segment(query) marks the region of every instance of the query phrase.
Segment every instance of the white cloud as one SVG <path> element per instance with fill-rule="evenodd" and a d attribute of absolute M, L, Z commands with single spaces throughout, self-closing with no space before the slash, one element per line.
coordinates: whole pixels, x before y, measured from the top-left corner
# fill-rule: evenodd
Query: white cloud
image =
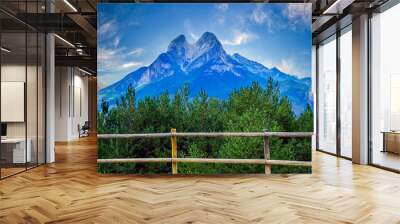
<path fill-rule="evenodd" d="M 291 3 L 293 4 L 287 4 L 287 5 L 283 11 L 283 15 L 287 18 L 287 25 L 294 31 L 298 30 L 299 29 L 304 29 L 305 25 L 309 25 L 310 28 L 311 26 L 311 4 L 304 4 L 306 3 L 301 4 L 297 4 Z"/>
<path fill-rule="evenodd" d="M 115 49 L 105 48 L 100 47 L 98 50 L 98 52 L 97 57 L 99 62 L 108 61 L 112 60 L 123 59 L 127 58 L 127 56 L 133 56 L 137 57 L 141 55 L 144 51 L 145 50 L 141 48 L 137 48 L 133 50 L 129 51 L 128 51 L 124 48 L 119 48 Z"/>
<path fill-rule="evenodd" d="M 98 30 L 98 34 L 101 36 L 108 38 L 112 37 L 116 35 L 117 28 L 117 24 L 115 20 L 114 19 L 109 21 L 108 21 L 101 25 Z"/>
<path fill-rule="evenodd" d="M 101 46 L 98 50 L 97 57 L 99 61 L 106 61 L 111 59 L 112 58 L 118 53 L 117 50 L 113 49 L 101 48 Z"/>
<path fill-rule="evenodd" d="M 268 68 L 271 68 L 276 67 L 276 63 L 268 59 L 264 60 L 262 64 Z"/>
<path fill-rule="evenodd" d="M 247 27 L 248 23 L 247 25 L 247 15 L 239 14 L 238 13 L 235 17 L 235 24 L 238 28 L 242 29 Z"/>
<path fill-rule="evenodd" d="M 301 22 L 304 23 L 310 23 L 311 21 L 311 4 L 297 4 L 293 3 L 291 4 L 287 4 L 287 5 L 283 12 L 285 16 L 287 16 L 289 20 L 290 20 L 295 23 Z"/>
<path fill-rule="evenodd" d="M 199 37 L 199 36 L 194 33 L 193 30 L 191 22 L 189 19 L 185 19 L 187 20 L 184 20 L 184 28 L 187 35 L 188 33 L 188 35 L 192 40 L 197 41 Z"/>
<path fill-rule="evenodd" d="M 261 6 L 257 5 L 252 12 L 251 17 L 252 20 L 258 24 L 263 24 L 267 18 L 267 14 Z"/>
<path fill-rule="evenodd" d="M 275 12 L 273 12 L 268 8 L 263 7 L 263 5 L 257 4 L 253 10 L 250 16 L 250 20 L 259 25 L 267 26 L 266 27 L 267 31 L 271 33 L 272 33 L 276 30 L 282 28 L 282 23 L 281 18 L 278 17 Z"/>
<path fill-rule="evenodd" d="M 140 62 L 127 62 L 129 63 L 122 64 L 121 68 L 122 67 L 124 69 L 128 69 L 130 68 L 139 66 L 144 65 Z"/>
<path fill-rule="evenodd" d="M 136 57 L 140 55 L 144 50 L 140 48 L 135 49 L 130 51 L 125 48 L 105 48 L 99 47 L 97 56 L 98 66 L 98 72 L 104 82 L 103 84 L 107 85 L 115 81 L 120 79 L 129 72 L 130 72 L 144 65 L 143 61 L 132 60 L 132 56 Z"/>
<path fill-rule="evenodd" d="M 120 41 L 120 37 L 118 36 L 114 38 L 113 42 L 113 46 L 116 47 L 119 45 Z"/>
<path fill-rule="evenodd" d="M 224 45 L 230 45 L 235 46 L 244 44 L 252 40 L 257 38 L 257 36 L 256 35 L 249 32 L 242 32 L 236 31 L 234 32 L 234 36 L 232 39 L 228 40 L 223 40 L 220 42 Z"/>
<path fill-rule="evenodd" d="M 293 68 L 294 70 L 294 65 L 292 61 L 293 60 L 284 59 L 283 58 L 278 66 L 277 65 L 278 69 L 279 69 L 284 72 L 290 74 L 294 73 Z"/>
<path fill-rule="evenodd" d="M 249 16 L 249 20 L 259 25 L 263 25 L 267 27 L 268 32 L 272 33 L 277 30 L 286 29 L 288 28 L 294 30 L 298 29 L 300 27 L 304 27 L 304 24 L 311 24 L 311 4 L 301 3 L 288 3 L 282 9 L 280 13 L 273 11 L 269 8 L 259 4 L 256 5 Z"/>
<path fill-rule="evenodd" d="M 219 4 L 218 4 L 215 6 L 218 11 L 221 12 L 225 12 L 229 9 L 229 5 L 226 3 L 221 3 Z"/>
<path fill-rule="evenodd" d="M 287 58 L 285 59 L 281 59 L 280 63 L 276 66 L 279 70 L 288 74 L 300 77 L 304 77 L 308 75 L 309 74 L 304 74 L 304 72 L 297 68 L 295 61 L 293 58 Z"/>
<path fill-rule="evenodd" d="M 229 4 L 227 3 L 219 3 L 215 5 L 215 9 L 216 9 L 214 13 L 213 12 L 215 19 L 214 17 L 213 21 L 220 25 L 226 24 L 225 23 L 227 18 L 226 16 L 229 9 Z"/>
<path fill-rule="evenodd" d="M 129 55 L 133 55 L 133 56 L 137 57 L 141 55 L 142 55 L 142 54 L 144 50 L 143 48 L 137 48 L 128 53 Z"/>
<path fill-rule="evenodd" d="M 218 22 L 216 23 L 222 25 L 225 24 L 226 18 L 224 15 L 223 15 L 218 15 L 215 21 Z"/>

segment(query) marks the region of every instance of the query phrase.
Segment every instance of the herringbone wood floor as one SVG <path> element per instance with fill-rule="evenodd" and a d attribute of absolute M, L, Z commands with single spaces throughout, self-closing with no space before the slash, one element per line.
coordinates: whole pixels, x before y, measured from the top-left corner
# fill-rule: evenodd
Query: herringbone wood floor
<path fill-rule="evenodd" d="M 317 152 L 313 155 L 313 175 L 270 176 L 256 175 L 224 176 L 186 176 L 182 177 L 160 176 L 151 176 L 145 177 L 100 175 L 96 174 L 96 143 L 94 137 L 77 142 L 57 145 L 57 163 L 40 167 L 10 178 L 0 181 L 0 223 L 180 223 L 375 223 L 400 223 L 400 175 L 371 167 L 354 165 L 348 161 Z"/>

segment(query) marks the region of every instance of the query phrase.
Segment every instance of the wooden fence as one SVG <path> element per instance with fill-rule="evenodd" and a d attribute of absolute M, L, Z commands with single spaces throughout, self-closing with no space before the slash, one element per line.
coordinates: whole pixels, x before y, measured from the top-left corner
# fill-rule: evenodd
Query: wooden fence
<path fill-rule="evenodd" d="M 270 137 L 291 138 L 303 138 L 310 137 L 314 134 L 311 132 L 200 132 L 184 133 L 176 132 L 176 129 L 171 129 L 171 133 L 155 133 L 133 134 L 99 134 L 97 139 L 121 139 L 144 138 L 164 138 L 169 137 L 171 140 L 171 158 L 124 158 L 102 159 L 98 159 L 96 163 L 147 163 L 151 162 L 168 163 L 172 163 L 172 174 L 178 174 L 178 168 L 177 164 L 180 162 L 189 163 L 213 163 L 236 164 L 265 164 L 265 174 L 271 174 L 271 165 L 302 166 L 311 167 L 311 161 L 270 160 L 270 148 L 269 141 Z M 202 158 L 177 158 L 177 137 L 254 137 L 263 137 L 264 141 L 264 159 L 224 159 Z"/>

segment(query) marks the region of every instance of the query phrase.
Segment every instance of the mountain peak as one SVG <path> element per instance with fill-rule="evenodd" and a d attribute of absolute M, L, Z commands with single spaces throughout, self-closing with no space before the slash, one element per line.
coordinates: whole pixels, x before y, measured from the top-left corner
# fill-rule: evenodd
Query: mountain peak
<path fill-rule="evenodd" d="M 204 32 L 200 38 L 200 39 L 203 38 L 210 38 L 217 39 L 216 35 L 214 33 L 206 31 L 207 32 Z"/>
<path fill-rule="evenodd" d="M 171 42 L 168 46 L 168 51 L 174 51 L 178 50 L 182 48 L 185 48 L 188 44 L 186 40 L 186 37 L 182 34 L 178 36 L 173 40 Z"/>
<path fill-rule="evenodd" d="M 196 50 L 196 55 L 200 56 L 201 55 L 209 55 L 205 58 L 212 59 L 210 58 L 221 57 L 225 57 L 226 53 L 222 45 L 214 33 L 208 32 L 206 32 L 202 34 L 202 35 L 197 41 L 194 45 Z"/>
<path fill-rule="evenodd" d="M 221 44 L 220 43 L 218 39 L 214 33 L 208 32 L 206 32 L 202 34 L 202 36 L 198 39 L 197 44 L 197 45 L 201 45 L 206 43 L 210 44 L 215 43 Z"/>
<path fill-rule="evenodd" d="M 186 37 L 182 34 L 178 36 L 173 40 L 171 42 L 168 47 L 167 54 L 180 66 L 182 70 L 185 70 L 192 66 L 198 67 L 213 59 L 226 57 L 226 53 L 223 48 L 216 35 L 210 32 L 205 32 L 194 44 L 187 42 Z"/>
<path fill-rule="evenodd" d="M 186 38 L 184 34 L 181 34 L 175 38 L 172 42 L 174 42 L 179 43 L 186 42 Z"/>

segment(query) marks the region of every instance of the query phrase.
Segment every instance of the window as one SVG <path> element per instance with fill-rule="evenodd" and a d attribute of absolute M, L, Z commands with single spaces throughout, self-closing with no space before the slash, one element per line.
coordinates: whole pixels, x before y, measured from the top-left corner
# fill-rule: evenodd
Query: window
<path fill-rule="evenodd" d="M 352 37 L 351 26 L 350 26 L 341 32 L 340 41 L 340 106 L 340 148 L 341 156 L 352 158 Z"/>
<path fill-rule="evenodd" d="M 319 45 L 318 52 L 318 115 L 318 149 L 332 153 L 336 153 L 336 83 L 336 37 L 334 36 L 323 43 Z"/>
<path fill-rule="evenodd" d="M 11 175 L 18 173 L 45 163 L 45 60 L 46 56 L 45 47 L 45 34 L 27 26 L 23 22 L 19 21 L 7 14 L 0 12 L 0 17 L 10 22 L 8 23 L 0 23 L 0 45 L 1 49 L 0 66 L 0 86 L 1 94 L 0 103 L 2 134 L 2 138 L 0 146 L 0 178 L 4 178 Z M 43 13 L 41 6 L 46 2 L 37 0 L 33 2 L 18 2 L 18 12 L 21 16 L 25 13 Z M 0 6 L 15 5 L 15 2 L 6 2 L 0 1 Z"/>
<path fill-rule="evenodd" d="M 382 166 L 393 169 L 400 170 L 400 107 L 399 103 L 400 89 L 400 65 L 399 61 L 400 43 L 400 27 L 397 25 L 400 20 L 400 6 L 399 4 L 379 14 L 374 15 L 371 20 L 371 39 L 372 43 L 371 54 L 372 65 L 371 80 L 371 112 L 371 117 L 372 163 L 376 165 Z"/>

